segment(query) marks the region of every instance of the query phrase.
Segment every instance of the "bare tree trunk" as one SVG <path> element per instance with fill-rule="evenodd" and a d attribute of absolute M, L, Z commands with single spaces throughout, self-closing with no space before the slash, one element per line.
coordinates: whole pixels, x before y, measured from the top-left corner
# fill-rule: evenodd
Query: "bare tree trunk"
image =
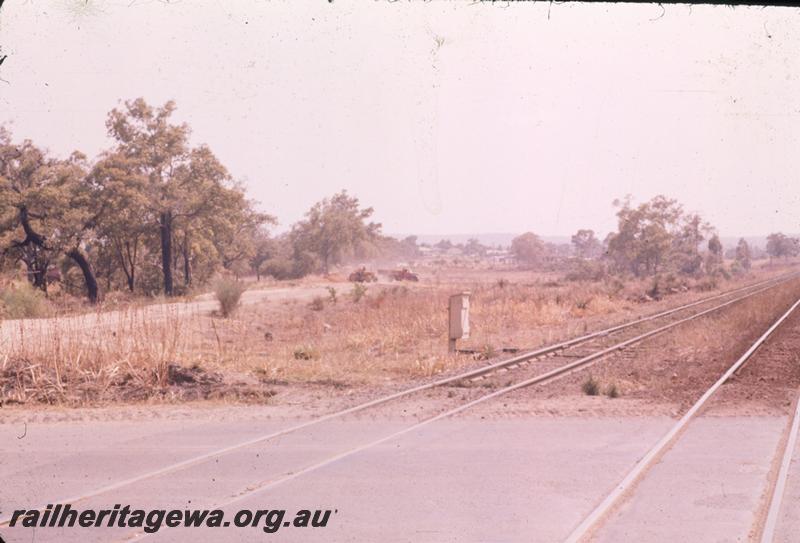
<path fill-rule="evenodd" d="M 190 236 L 188 230 L 184 230 L 183 251 L 184 279 L 185 286 L 188 287 L 191 285 L 192 278 L 191 271 L 191 259 Z"/>
<path fill-rule="evenodd" d="M 23 261 L 25 262 L 28 272 L 28 277 L 33 286 L 47 292 L 47 279 L 46 275 L 49 262 L 42 254 L 45 249 L 45 238 L 36 232 L 32 227 L 29 220 L 29 213 L 27 207 L 23 206 L 19 209 L 19 217 L 20 223 L 26 235 L 25 240 L 21 245 L 23 246 Z"/>
<path fill-rule="evenodd" d="M 130 242 L 126 241 L 126 250 L 130 267 L 130 272 L 127 278 L 128 280 L 128 285 L 130 292 L 134 292 L 135 286 L 136 272 L 135 274 L 136 267 L 138 248 L 138 235 L 134 241 L 133 249 L 132 250 Z"/>
<path fill-rule="evenodd" d="M 87 290 L 87 295 L 89 300 L 92 304 L 97 303 L 99 290 L 94 272 L 89 262 L 84 255 L 77 247 L 67 253 L 67 256 L 73 260 L 78 265 L 82 272 Z"/>
<path fill-rule="evenodd" d="M 135 288 L 135 269 L 136 249 L 134 248 L 133 254 L 133 258 L 131 258 L 131 254 L 130 243 L 126 241 L 126 251 L 129 256 L 128 256 L 130 264 L 130 272 L 126 271 L 126 276 L 128 287 L 130 292 L 134 292 Z"/>
<path fill-rule="evenodd" d="M 162 265 L 162 269 L 164 281 L 164 294 L 168 296 L 173 296 L 172 253 L 172 213 L 168 211 L 161 214 L 159 219 L 161 239 Z"/>
<path fill-rule="evenodd" d="M 114 243 L 121 266 L 126 277 L 126 281 L 130 292 L 134 292 L 135 286 L 135 278 L 136 258 L 138 246 L 138 239 L 135 239 L 133 248 L 131 248 L 131 242 L 126 240 L 124 243 L 124 252 L 123 249 L 123 243 L 116 238 L 115 237 Z"/>
<path fill-rule="evenodd" d="M 36 288 L 40 289 L 46 293 L 48 284 L 47 272 L 49 267 L 49 262 L 42 253 L 43 251 L 40 247 L 30 244 L 22 247 L 23 251 L 21 259 L 24 263 L 26 267 L 28 281 Z"/>
<path fill-rule="evenodd" d="M 47 271 L 47 265 L 44 265 L 35 258 L 31 261 L 26 261 L 27 272 L 28 278 L 33 286 L 47 292 L 47 279 L 46 275 Z"/>

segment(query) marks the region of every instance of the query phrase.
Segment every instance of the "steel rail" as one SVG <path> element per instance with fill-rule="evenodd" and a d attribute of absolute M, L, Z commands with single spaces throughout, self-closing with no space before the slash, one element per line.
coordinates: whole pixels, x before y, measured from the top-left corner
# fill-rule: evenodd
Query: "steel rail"
<path fill-rule="evenodd" d="M 614 489 L 571 533 L 564 542 L 569 543 L 577 543 L 587 538 L 612 509 L 622 497 L 634 488 L 642 476 L 656 460 L 660 458 L 676 440 L 713 394 L 732 376 L 737 369 L 749 359 L 752 355 L 795 310 L 800 304 L 800 298 L 756 340 L 750 347 L 700 398 L 639 462 L 634 467 Z"/>
<path fill-rule="evenodd" d="M 348 457 L 422 428 L 432 423 L 465 411 L 479 404 L 522 388 L 555 380 L 586 366 L 609 354 L 646 339 L 665 332 L 682 324 L 699 318 L 770 289 L 775 285 L 765 287 L 690 316 L 634 337 L 545 373 L 502 388 L 461 405 L 375 440 L 352 448 L 296 471 L 290 472 L 276 479 L 263 481 L 249 486 L 230 500 L 214 504 L 213 508 L 217 509 L 235 504 L 251 496 L 270 489 L 304 475 L 318 470 Z M 137 541 L 146 538 L 149 534 L 136 533 Z M 732 371 L 728 371 L 718 383 L 724 382 Z M 800 299 L 791 309 L 800 304 Z M 748 353 L 756 350 L 752 346 Z M 777 326 L 773 325 L 768 334 Z"/>
<path fill-rule="evenodd" d="M 432 388 L 452 382 L 486 374 L 495 370 L 568 348 L 599 337 L 603 337 L 622 330 L 647 322 L 655 320 L 740 292 L 771 283 L 782 283 L 800 275 L 798 272 L 779 277 L 770 279 L 728 291 L 690 303 L 614 326 L 532 351 L 526 352 L 509 359 L 504 360 L 454 376 L 443 379 L 422 387 Z M 421 387 L 416 389 L 409 389 L 408 393 L 424 389 Z"/>
<path fill-rule="evenodd" d="M 798 441 L 798 434 L 800 431 L 800 397 L 796 403 L 796 407 L 791 424 L 789 436 L 784 448 L 781 465 L 773 491 L 770 500 L 767 517 L 762 533 L 761 539 L 761 543 L 771 543 L 775 540 L 775 536 L 780 512 L 795 448 Z"/>
<path fill-rule="evenodd" d="M 313 419 L 308 421 L 193 457 L 76 495 L 50 503 L 54 505 L 67 503 L 74 504 L 146 480 L 185 469 L 209 460 L 319 424 L 373 407 L 419 392 L 487 373 L 499 368 L 511 365 L 554 352 L 643 323 L 651 321 L 740 292 L 762 286 L 754 291 L 709 309 L 595 353 L 561 367 L 482 397 L 448 414 L 456 413 L 504 393 L 547 380 L 577 368 L 612 352 L 683 323 L 762 292 L 798 277 L 800 271 L 735 289 L 674 308 L 526 353 L 477 369 L 407 389 Z M 0 527 L 9 523 L 10 517 L 0 518 Z M 431 422 L 444 417 L 425 419 Z M 423 425 L 429 422 L 422 421 Z"/>

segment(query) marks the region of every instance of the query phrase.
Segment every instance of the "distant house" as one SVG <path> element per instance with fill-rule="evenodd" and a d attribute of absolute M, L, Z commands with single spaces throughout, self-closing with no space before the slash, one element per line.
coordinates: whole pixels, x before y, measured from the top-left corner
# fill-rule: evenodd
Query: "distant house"
<path fill-rule="evenodd" d="M 486 253 L 486 258 L 490 261 L 495 264 L 515 264 L 516 260 L 513 254 L 509 250 L 505 249 L 489 249 Z"/>

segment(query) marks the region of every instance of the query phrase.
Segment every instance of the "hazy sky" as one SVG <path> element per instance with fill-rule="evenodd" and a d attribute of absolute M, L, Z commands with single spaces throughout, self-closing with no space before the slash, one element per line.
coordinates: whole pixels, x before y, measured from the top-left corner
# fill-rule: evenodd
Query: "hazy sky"
<path fill-rule="evenodd" d="M 15 139 L 30 138 L 61 156 L 77 148 L 92 156 L 110 145 L 104 126 L 105 115 L 120 100 L 142 96 L 154 103 L 176 99 L 179 119 L 192 125 L 194 143 L 207 143 L 265 210 L 276 215 L 286 229 L 316 200 L 345 188 L 373 208 L 388 233 L 534 232 L 561 236 L 587 226 L 604 233 L 615 226 L 611 200 L 631 192 L 638 201 L 662 193 L 678 198 L 690 210 L 702 212 L 724 235 L 800 232 L 800 10 L 789 8 L 746 8 L 595 4 L 410 2 L 326 1 L 7 0 L 0 12 L 0 52 L 9 56 L 0 68 L 0 122 L 11 122 Z"/>

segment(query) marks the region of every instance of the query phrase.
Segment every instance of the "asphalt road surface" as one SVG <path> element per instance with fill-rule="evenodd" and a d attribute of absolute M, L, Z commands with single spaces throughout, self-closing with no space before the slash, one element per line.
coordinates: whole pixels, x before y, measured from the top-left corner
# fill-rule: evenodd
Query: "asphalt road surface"
<path fill-rule="evenodd" d="M 134 509 L 222 509 L 231 526 L 215 528 L 162 528 L 149 535 L 139 528 L 48 528 L 0 527 L 0 535 L 10 543 L 34 541 L 77 542 L 142 540 L 178 541 L 562 541 L 674 422 L 669 417 L 564 417 L 530 416 L 485 420 L 476 414 L 441 421 L 298 475 L 301 470 L 409 425 L 410 421 L 365 413 L 320 425 L 201 462 L 188 468 L 145 479 L 72 504 L 75 509 L 113 509 L 116 504 Z M 0 425 L 0 516 L 87 494 L 100 487 L 151 473 L 159 468 L 295 424 L 297 420 L 276 420 L 268 407 L 224 407 L 177 415 L 167 407 L 156 407 L 148 417 L 137 420 L 105 420 L 14 422 Z M 746 541 L 766 486 L 772 451 L 785 419 L 778 417 L 719 417 L 702 418 L 652 471 L 623 506 L 610 517 L 595 536 L 602 541 Z M 284 522 L 291 521 L 299 510 L 330 511 L 326 527 L 279 526 L 276 532 L 265 533 L 266 516 L 254 527 L 233 527 L 233 517 L 239 510 L 286 510 Z M 797 528 L 796 500 L 800 486 L 795 469 L 781 534 Z M 719 442 L 740 444 L 719 451 Z"/>

